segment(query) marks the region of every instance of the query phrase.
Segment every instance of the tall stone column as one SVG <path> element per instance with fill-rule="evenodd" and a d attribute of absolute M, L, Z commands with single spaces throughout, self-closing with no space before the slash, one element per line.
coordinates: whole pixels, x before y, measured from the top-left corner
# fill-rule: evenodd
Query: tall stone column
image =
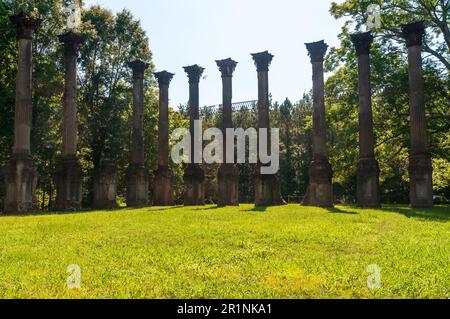
<path fill-rule="evenodd" d="M 198 137 L 194 132 L 194 122 L 199 119 L 199 84 L 200 78 L 203 73 L 204 69 L 198 65 L 191 65 L 193 66 L 183 67 L 188 76 L 189 80 L 189 99 L 190 121 L 191 145 L 191 155 L 190 162 L 187 166 L 184 173 L 184 205 L 189 206 L 204 205 L 204 185 L 205 175 L 201 165 L 195 162 L 195 154 L 194 145 L 200 143 L 199 139 L 201 138 L 202 132 L 198 132 Z"/>
<path fill-rule="evenodd" d="M 233 128 L 232 117 L 232 79 L 234 71 L 238 63 L 230 58 L 227 59 L 215 61 L 217 64 L 222 75 L 223 91 L 223 108 L 222 112 L 223 120 L 222 130 L 224 138 L 223 149 L 224 158 L 226 159 L 227 150 L 234 153 L 234 147 L 232 151 L 227 149 L 227 143 L 226 132 L 228 128 Z M 225 162 L 220 166 L 218 174 L 218 206 L 239 206 L 239 171 L 233 163 L 228 163 Z"/>
<path fill-rule="evenodd" d="M 425 113 L 424 87 L 422 69 L 422 43 L 425 32 L 425 28 L 422 21 L 402 26 L 403 35 L 406 40 L 406 44 L 408 48 L 409 75 L 410 97 L 410 111 L 411 145 L 409 163 L 410 187 L 410 200 L 412 208 L 429 208 L 433 206 L 432 160 L 429 151 Z"/>
<path fill-rule="evenodd" d="M 318 42 L 307 43 L 306 46 L 310 56 L 312 65 L 313 93 L 313 106 L 314 110 L 313 119 L 313 156 L 309 171 L 309 186 L 304 200 L 303 205 L 308 206 L 329 207 L 333 206 L 332 168 L 328 160 L 326 143 L 327 139 L 326 130 L 325 110 L 324 87 L 324 71 L 323 67 L 324 57 L 328 47 L 323 40 Z"/>
<path fill-rule="evenodd" d="M 357 202 L 359 207 L 381 207 L 379 181 L 379 176 L 380 172 L 379 165 L 375 157 L 374 146 L 375 148 L 375 139 L 373 129 L 373 122 L 370 75 L 370 47 L 373 41 L 373 37 L 370 32 L 352 35 L 352 41 L 355 47 L 358 60 L 358 80 L 359 102 L 359 156 L 357 180 Z"/>
<path fill-rule="evenodd" d="M 156 206 L 174 206 L 172 186 L 172 175 L 169 166 L 169 85 L 174 75 L 166 71 L 155 73 L 155 75 L 159 84 L 159 128 L 158 132 L 159 150 L 159 164 L 158 169 L 155 173 L 154 186 L 154 193 L 153 204 Z"/>
<path fill-rule="evenodd" d="M 149 65 L 139 60 L 129 63 L 129 67 L 133 70 L 133 117 L 132 140 L 131 151 L 132 159 L 127 176 L 127 205 L 130 207 L 147 206 L 149 201 L 149 175 L 145 165 L 143 130 L 144 84 L 144 73 Z"/>
<path fill-rule="evenodd" d="M 11 21 L 16 27 L 18 43 L 18 67 L 16 83 L 16 96 L 14 126 L 14 144 L 11 158 L 4 167 L 4 172 L 6 187 L 6 195 L 4 208 L 5 212 L 25 212 L 33 209 L 35 202 L 35 195 L 37 179 L 37 173 L 36 168 L 31 156 L 30 147 L 30 136 L 32 124 L 32 42 L 35 31 L 41 25 L 42 21 L 28 16 L 23 13 L 10 17 Z"/>
<path fill-rule="evenodd" d="M 68 32 L 59 37 L 60 41 L 64 44 L 65 62 L 65 85 L 63 103 L 63 111 L 64 115 L 63 122 L 63 148 L 62 157 L 56 169 L 54 178 L 57 194 L 54 208 L 59 211 L 80 209 L 82 201 L 82 169 L 77 157 L 77 144 L 78 140 L 77 119 L 77 57 L 80 49 L 85 40 L 82 36 L 73 32 Z"/>
<path fill-rule="evenodd" d="M 252 54 L 253 59 L 257 68 L 258 84 L 258 129 L 268 129 L 268 148 L 267 152 L 270 152 L 270 140 L 269 93 L 269 87 L 268 76 L 269 66 L 274 56 L 267 51 L 263 52 Z M 255 180 L 255 206 L 266 206 L 283 205 L 285 202 L 282 197 L 279 182 L 276 174 L 261 174 L 261 168 L 263 164 L 258 162 Z M 261 151 L 258 145 L 258 154 Z"/>

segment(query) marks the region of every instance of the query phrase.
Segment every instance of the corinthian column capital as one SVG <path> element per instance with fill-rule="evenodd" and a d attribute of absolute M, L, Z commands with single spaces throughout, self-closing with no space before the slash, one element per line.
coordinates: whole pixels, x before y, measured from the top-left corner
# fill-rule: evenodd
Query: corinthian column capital
<path fill-rule="evenodd" d="M 323 40 L 321 41 L 310 43 L 305 43 L 305 45 L 307 49 L 312 62 L 322 62 L 324 61 L 324 57 L 327 51 L 328 47 L 328 46 Z"/>
<path fill-rule="evenodd" d="M 421 46 L 423 42 L 423 37 L 425 34 L 425 27 L 423 22 L 421 21 L 418 22 L 402 25 L 402 29 L 403 37 L 405 38 L 407 47 L 416 46 Z"/>
<path fill-rule="evenodd" d="M 265 71 L 267 72 L 274 56 L 267 51 L 251 54 L 255 63 L 256 68 L 257 66 L 257 71 Z"/>
<path fill-rule="evenodd" d="M 369 54 L 371 45 L 373 42 L 374 37 L 373 36 L 370 31 L 365 33 L 360 33 L 351 35 L 351 39 L 354 46 L 356 50 L 357 55 Z"/>
<path fill-rule="evenodd" d="M 238 63 L 230 58 L 222 60 L 216 60 L 217 65 L 222 75 L 222 77 L 232 77 L 236 67 Z"/>
<path fill-rule="evenodd" d="M 166 71 L 162 71 L 154 74 L 156 79 L 158 80 L 159 86 L 164 86 L 164 85 L 168 86 L 170 83 L 174 75 L 175 74 Z"/>
<path fill-rule="evenodd" d="M 36 30 L 41 26 L 43 20 L 29 16 L 22 11 L 16 15 L 10 16 L 10 19 L 16 28 L 17 32 L 17 38 L 22 39 L 32 39 Z"/>

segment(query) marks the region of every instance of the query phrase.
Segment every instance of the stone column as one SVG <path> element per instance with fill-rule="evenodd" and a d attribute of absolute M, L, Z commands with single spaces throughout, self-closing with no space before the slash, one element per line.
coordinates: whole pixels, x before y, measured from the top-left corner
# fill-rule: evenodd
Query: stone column
<path fill-rule="evenodd" d="M 82 36 L 73 32 L 68 32 L 59 37 L 60 41 L 64 44 L 65 60 L 65 84 L 63 104 L 64 115 L 63 122 L 63 148 L 62 157 L 56 169 L 54 178 L 57 194 L 54 208 L 59 211 L 80 209 L 82 201 L 82 169 L 77 157 L 77 144 L 78 140 L 77 119 L 77 57 L 80 49 L 85 40 Z"/>
<path fill-rule="evenodd" d="M 429 208 L 433 206 L 433 201 L 432 162 L 429 150 L 425 112 L 424 87 L 422 69 L 422 43 L 425 32 L 425 28 L 422 21 L 402 26 L 403 35 L 406 40 L 406 44 L 408 48 L 409 75 L 410 97 L 410 108 L 411 146 L 409 164 L 410 186 L 410 200 L 412 208 Z"/>
<path fill-rule="evenodd" d="M 172 175 L 169 166 L 169 109 L 168 111 L 169 103 L 169 85 L 174 75 L 166 71 L 155 73 L 155 75 L 159 84 L 159 129 L 158 133 L 159 149 L 159 164 L 158 169 L 155 173 L 154 186 L 154 193 L 153 204 L 156 206 L 174 206 L 172 186 Z"/>
<path fill-rule="evenodd" d="M 94 185 L 94 203 L 93 205 L 95 209 L 112 209 L 117 208 L 117 202 L 116 198 L 117 192 L 117 170 L 116 166 L 113 162 L 109 161 L 102 161 L 100 165 L 99 170 L 95 172 Z"/>
<path fill-rule="evenodd" d="M 270 153 L 270 124 L 269 109 L 270 105 L 269 98 L 269 89 L 268 74 L 269 66 L 274 56 L 267 51 L 263 52 L 252 54 L 253 59 L 257 68 L 258 78 L 258 129 L 268 129 L 268 150 Z M 266 175 L 261 173 L 262 163 L 258 162 L 255 180 L 255 206 L 267 206 L 282 205 L 286 203 L 281 196 L 281 191 L 278 179 L 275 174 Z M 258 147 L 258 156 L 260 151 L 259 146 Z"/>
<path fill-rule="evenodd" d="M 148 206 L 149 198 L 149 175 L 145 165 L 143 130 L 143 118 L 144 96 L 144 73 L 149 65 L 139 60 L 129 63 L 129 67 L 133 70 L 133 117 L 132 140 L 131 152 L 132 156 L 131 163 L 127 176 L 127 205 L 130 207 Z"/>
<path fill-rule="evenodd" d="M 222 109 L 223 122 L 222 129 L 224 140 L 223 146 L 224 162 L 220 167 L 218 173 L 218 206 L 239 206 L 239 171 L 233 163 L 226 163 L 226 157 L 227 151 L 234 152 L 234 147 L 232 151 L 227 149 L 227 141 L 226 134 L 227 128 L 233 128 L 232 117 L 232 79 L 237 63 L 230 58 L 216 61 L 217 64 L 222 75 L 223 91 L 223 111 Z"/>
<path fill-rule="evenodd" d="M 327 50 L 328 46 L 323 40 L 318 42 L 307 43 L 306 46 L 310 56 L 312 65 L 313 93 L 313 105 L 314 109 L 313 120 L 313 156 L 309 171 L 309 186 L 304 200 L 303 205 L 307 206 L 332 207 L 334 202 L 333 195 L 332 178 L 333 172 L 328 160 L 326 142 L 327 142 L 325 112 L 324 89 L 324 73 L 323 66 L 324 56 Z"/>
<path fill-rule="evenodd" d="M 359 156 L 357 180 L 357 202 L 359 207 L 375 208 L 381 206 L 379 182 L 379 165 L 375 157 L 374 149 L 375 145 L 375 139 L 373 129 L 373 123 L 370 76 L 370 47 L 373 41 L 373 37 L 370 32 L 352 35 L 352 41 L 355 47 L 358 60 L 358 80 L 359 102 Z"/>
<path fill-rule="evenodd" d="M 36 168 L 31 156 L 30 147 L 30 136 L 32 124 L 32 42 L 35 31 L 41 25 L 42 21 L 28 16 L 23 13 L 10 17 L 11 21 L 16 27 L 18 42 L 18 69 L 16 83 L 16 96 L 14 126 L 14 144 L 11 158 L 4 167 L 4 172 L 6 187 L 6 191 L 5 204 L 4 208 L 5 212 L 25 212 L 33 209 L 35 202 L 35 195 L 37 179 L 37 173 Z"/>
<path fill-rule="evenodd" d="M 205 176 L 204 171 L 199 163 L 195 163 L 194 159 L 195 157 L 194 145 L 201 142 L 196 139 L 194 132 L 194 121 L 199 120 L 199 84 L 200 78 L 203 73 L 204 69 L 198 65 L 194 65 L 183 68 L 188 75 L 189 81 L 189 99 L 190 121 L 191 145 L 191 155 L 190 162 L 187 166 L 184 173 L 184 205 L 189 206 L 204 205 L 204 184 Z M 199 132 L 198 140 L 201 138 L 202 132 Z"/>

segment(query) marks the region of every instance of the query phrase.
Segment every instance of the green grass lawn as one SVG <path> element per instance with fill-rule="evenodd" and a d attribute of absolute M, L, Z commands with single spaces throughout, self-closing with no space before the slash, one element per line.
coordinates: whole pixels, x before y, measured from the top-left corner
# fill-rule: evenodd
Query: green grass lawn
<path fill-rule="evenodd" d="M 382 210 L 364 210 L 341 206 L 331 210 L 301 207 L 296 205 L 255 210 L 252 205 L 243 205 L 238 208 L 194 207 L 154 208 L 76 213 L 0 217 L 0 298 L 450 298 L 450 207 L 438 207 L 432 210 L 412 210 L 406 207 L 386 207 Z M 72 263 L 81 266 L 81 289 L 67 289 L 67 267 Z M 374 264 L 381 268 L 381 288 L 372 290 L 368 288 L 367 281 L 371 273 L 366 270 Z"/>

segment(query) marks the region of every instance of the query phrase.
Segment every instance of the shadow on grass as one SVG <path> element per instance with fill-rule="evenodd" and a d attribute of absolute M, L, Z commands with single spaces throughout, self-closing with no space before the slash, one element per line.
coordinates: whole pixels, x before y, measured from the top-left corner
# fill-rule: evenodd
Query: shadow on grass
<path fill-rule="evenodd" d="M 186 208 L 183 206 L 168 206 L 164 207 L 160 206 L 150 206 L 147 208 L 149 208 L 151 212 L 164 211 L 172 210 L 177 209 Z M 132 209 L 131 207 L 130 209 Z"/>
<path fill-rule="evenodd" d="M 446 222 L 450 221 L 450 206 L 437 206 L 433 208 L 429 209 L 413 209 L 408 207 L 390 206 L 384 206 L 380 211 L 391 213 L 396 213 L 401 214 L 409 218 L 419 218 L 434 221 Z"/>
<path fill-rule="evenodd" d="M 87 214 L 97 212 L 111 212 L 111 213 L 124 211 L 131 210 L 148 209 L 149 212 L 154 212 L 172 210 L 177 209 L 184 208 L 184 206 L 157 207 L 151 206 L 145 206 L 143 207 L 120 207 L 112 209 L 93 209 L 89 208 L 72 211 L 38 211 L 22 213 L 6 213 L 0 212 L 0 218 L 11 217 L 21 217 L 44 216 L 57 216 L 72 215 Z"/>
<path fill-rule="evenodd" d="M 224 207 L 216 205 L 211 206 L 205 207 L 194 209 L 196 211 L 203 211 L 216 210 L 221 208 L 225 208 Z"/>
<path fill-rule="evenodd" d="M 255 207 L 251 209 L 245 210 L 245 212 L 266 212 L 268 208 L 267 206 L 255 206 Z"/>
<path fill-rule="evenodd" d="M 326 209 L 329 213 L 338 214 L 356 215 L 359 215 L 359 213 L 351 211 L 342 210 L 342 209 L 335 207 L 331 207 L 333 208 L 323 208 Z"/>

